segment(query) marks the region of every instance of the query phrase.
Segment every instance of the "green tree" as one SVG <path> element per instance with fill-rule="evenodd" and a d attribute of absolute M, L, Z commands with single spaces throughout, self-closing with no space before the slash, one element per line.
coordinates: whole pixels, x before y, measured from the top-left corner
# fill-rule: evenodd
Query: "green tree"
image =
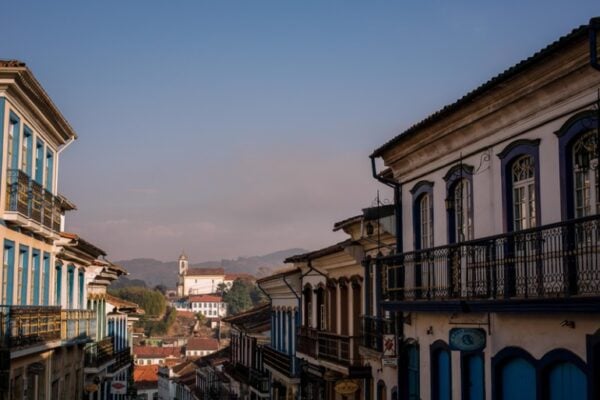
<path fill-rule="evenodd" d="M 142 287 L 127 287 L 115 291 L 111 291 L 111 294 L 122 299 L 138 304 L 145 312 L 149 316 L 162 316 L 166 309 L 166 302 L 164 297 L 160 292 Z"/>
<path fill-rule="evenodd" d="M 223 300 L 228 304 L 228 313 L 231 315 L 235 315 L 251 308 L 253 304 L 250 294 L 253 284 L 241 279 L 236 279 L 229 290 L 223 294 Z"/>

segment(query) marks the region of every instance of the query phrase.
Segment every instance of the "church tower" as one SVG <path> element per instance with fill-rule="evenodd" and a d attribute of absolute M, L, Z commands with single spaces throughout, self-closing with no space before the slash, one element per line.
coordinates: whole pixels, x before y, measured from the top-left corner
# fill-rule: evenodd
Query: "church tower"
<path fill-rule="evenodd" d="M 185 276 L 188 269 L 188 261 L 187 257 L 183 251 L 179 258 L 179 277 L 177 285 L 177 292 L 178 296 L 183 297 L 185 294 Z"/>

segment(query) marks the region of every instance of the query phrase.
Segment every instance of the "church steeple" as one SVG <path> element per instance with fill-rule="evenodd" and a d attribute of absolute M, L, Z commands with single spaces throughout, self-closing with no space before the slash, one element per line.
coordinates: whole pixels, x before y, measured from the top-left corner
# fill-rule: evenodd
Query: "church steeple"
<path fill-rule="evenodd" d="M 182 252 L 179 258 L 179 275 L 185 275 L 186 271 L 187 273 L 188 265 L 188 261 L 187 257 L 183 251 Z"/>

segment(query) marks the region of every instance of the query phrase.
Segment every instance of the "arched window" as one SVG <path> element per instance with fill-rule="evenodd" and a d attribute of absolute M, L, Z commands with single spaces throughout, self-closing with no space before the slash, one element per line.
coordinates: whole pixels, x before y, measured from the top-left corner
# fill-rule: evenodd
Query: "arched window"
<path fill-rule="evenodd" d="M 380 380 L 379 380 L 377 384 L 377 392 L 376 399 L 379 400 L 386 400 L 387 398 L 387 391 L 386 386 L 384 381 Z"/>
<path fill-rule="evenodd" d="M 454 208 L 454 219 L 455 223 L 454 230 L 455 237 L 457 242 L 467 241 L 473 239 L 472 203 L 472 192 L 470 180 L 463 178 L 456 183 L 453 190 Z"/>
<path fill-rule="evenodd" d="M 584 400 L 588 399 L 588 389 L 587 366 L 583 360 L 573 353 L 564 349 L 555 349 L 546 354 L 539 362 L 540 375 L 542 379 L 541 390 L 541 397 L 545 399 L 554 400 Z"/>
<path fill-rule="evenodd" d="M 433 182 L 423 181 L 419 181 L 411 190 L 413 197 L 413 215 L 414 237 L 415 250 L 425 249 L 433 247 L 434 242 L 433 239 Z"/>
<path fill-rule="evenodd" d="M 452 388 L 451 384 L 452 380 L 451 373 L 451 363 L 450 352 L 447 344 L 438 340 L 432 344 L 430 348 L 431 358 L 431 385 L 432 399 L 437 400 L 450 400 L 452 397 Z"/>
<path fill-rule="evenodd" d="M 492 359 L 492 392 L 496 394 L 495 398 L 499 400 L 524 400 L 537 399 L 537 376 L 536 365 L 537 361 L 526 351 L 517 347 L 507 347 L 498 352 Z"/>
<path fill-rule="evenodd" d="M 511 232 L 531 228 L 537 226 L 540 220 L 539 177 L 539 148 L 540 139 L 536 140 L 518 140 L 509 144 L 498 156 L 501 160 L 502 169 L 503 201 L 503 208 L 505 216 L 505 230 Z"/>
<path fill-rule="evenodd" d="M 595 131 L 588 131 L 583 134 L 573 143 L 572 150 L 572 159 L 574 207 L 574 217 L 578 218 L 600 213 L 600 196 L 599 175 L 597 149 L 597 135 Z"/>

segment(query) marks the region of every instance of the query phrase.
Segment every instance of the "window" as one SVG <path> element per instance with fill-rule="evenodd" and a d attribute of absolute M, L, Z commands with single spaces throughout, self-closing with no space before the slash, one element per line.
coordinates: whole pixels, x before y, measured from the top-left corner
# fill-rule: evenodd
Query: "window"
<path fill-rule="evenodd" d="M 67 306 L 68 310 L 73 308 L 74 296 L 74 272 L 75 268 L 72 264 L 68 266 L 67 277 Z"/>
<path fill-rule="evenodd" d="M 30 129 L 25 125 L 23 133 L 23 139 L 21 143 L 21 170 L 27 174 L 31 176 L 31 168 L 32 146 L 32 133 Z"/>
<path fill-rule="evenodd" d="M 36 142 L 36 148 L 35 171 L 34 178 L 40 185 L 43 184 L 43 161 L 44 147 L 44 143 L 38 139 Z"/>
<path fill-rule="evenodd" d="M 524 155 L 515 160 L 511 168 L 513 199 L 513 226 L 514 230 L 521 230 L 531 228 L 536 226 L 535 185 L 535 170 L 534 161 L 532 157 L 528 155 Z"/>
<path fill-rule="evenodd" d="M 433 235 L 433 182 L 425 181 L 419 181 L 410 191 L 413 196 L 413 218 L 414 244 L 415 250 L 425 249 L 433 247 L 434 242 Z"/>
<path fill-rule="evenodd" d="M 14 242 L 5 240 L 4 245 L 3 257 L 2 272 L 2 304 L 10 305 L 13 304 L 13 285 L 14 263 Z"/>
<path fill-rule="evenodd" d="M 12 112 L 10 115 L 10 123 L 8 133 L 7 159 L 7 169 L 16 169 L 18 160 L 18 149 L 19 127 L 19 119 Z"/>
<path fill-rule="evenodd" d="M 420 222 L 420 236 L 419 238 L 420 248 L 428 248 L 433 246 L 433 222 L 430 211 L 432 205 L 431 200 L 431 196 L 428 194 L 424 194 L 421 198 L 419 202 Z"/>
<path fill-rule="evenodd" d="M 79 304 L 78 308 L 83 309 L 84 307 L 84 275 L 83 271 L 79 271 L 79 276 L 78 274 L 79 282 L 78 292 L 79 296 Z"/>
<path fill-rule="evenodd" d="M 27 296 L 27 292 L 28 286 L 27 287 L 28 277 L 28 248 L 22 245 L 19 250 L 19 255 L 17 275 L 17 304 L 26 305 L 28 300 Z"/>
<path fill-rule="evenodd" d="M 39 295 L 40 273 L 40 255 L 39 250 L 34 249 L 32 252 L 32 279 L 30 279 L 30 283 L 29 304 L 34 305 L 39 305 L 40 298 Z"/>
<path fill-rule="evenodd" d="M 51 193 L 53 190 L 53 167 L 54 159 L 53 161 L 54 156 L 52 151 L 49 149 L 47 149 L 46 158 L 46 190 L 50 191 Z"/>
<path fill-rule="evenodd" d="M 540 139 L 536 140 L 518 140 L 509 144 L 498 156 L 501 160 L 503 199 L 503 209 L 505 216 L 505 230 L 509 232 L 536 227 L 540 220 L 539 177 L 539 148 Z"/>
<path fill-rule="evenodd" d="M 472 199 L 471 186 L 469 181 L 465 179 L 461 179 L 456 185 L 454 189 L 454 197 L 455 205 L 454 203 L 455 222 L 455 238 L 460 242 L 472 239 L 473 237 L 473 230 L 471 205 Z"/>
<path fill-rule="evenodd" d="M 447 344 L 438 340 L 432 344 L 430 348 L 431 356 L 431 383 L 432 399 L 439 400 L 450 400 L 452 397 L 452 392 L 451 363 L 450 352 Z"/>
<path fill-rule="evenodd" d="M 49 289 L 50 271 L 50 253 L 44 253 L 43 260 L 43 266 L 41 278 L 41 294 L 40 294 L 43 305 L 49 305 L 49 292 L 48 287 Z"/>
<path fill-rule="evenodd" d="M 575 218 L 578 218 L 600 213 L 600 197 L 599 174 L 597 152 L 597 135 L 595 131 L 588 131 L 575 141 L 572 148 L 574 193 Z"/>
<path fill-rule="evenodd" d="M 62 295 L 61 291 L 62 287 L 62 265 L 61 263 L 57 263 L 55 267 L 56 287 L 55 296 L 56 294 L 55 301 L 55 305 L 61 305 L 61 299 Z"/>

